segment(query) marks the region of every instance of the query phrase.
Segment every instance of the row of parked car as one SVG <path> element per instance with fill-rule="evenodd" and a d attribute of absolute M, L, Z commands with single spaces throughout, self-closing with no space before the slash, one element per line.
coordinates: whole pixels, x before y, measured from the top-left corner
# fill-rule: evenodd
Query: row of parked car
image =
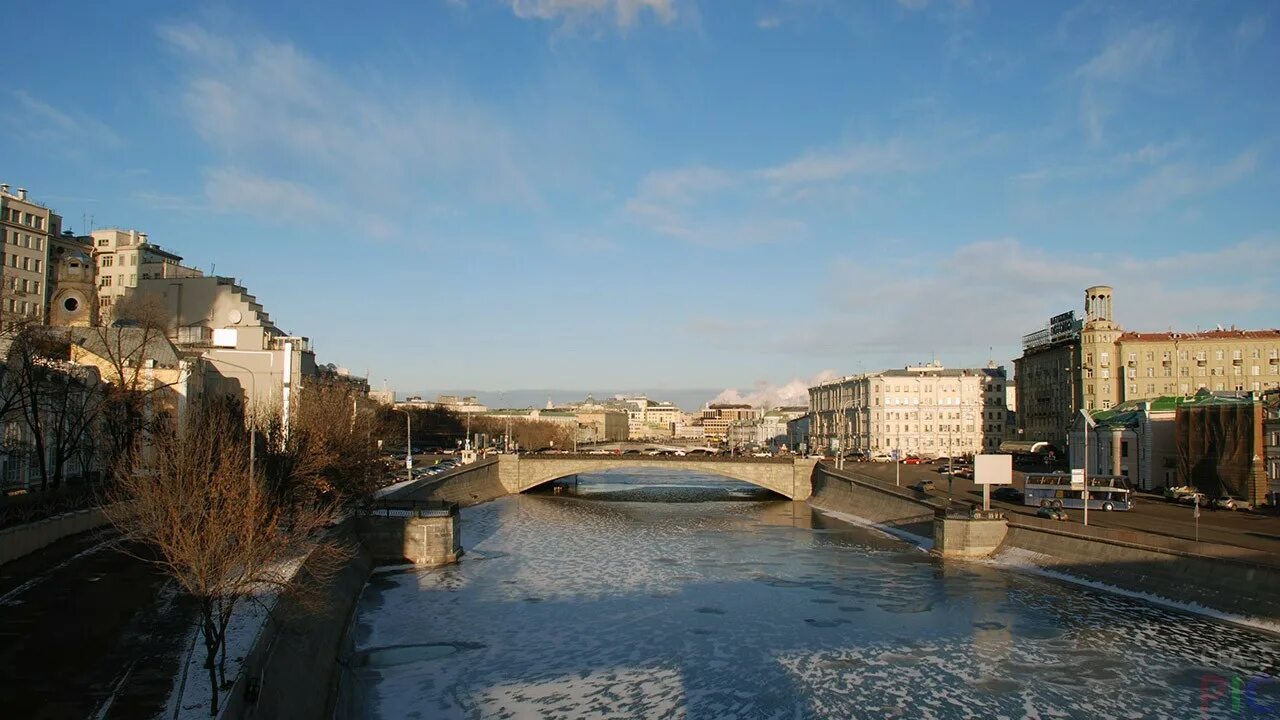
<path fill-rule="evenodd" d="M 1182 504 L 1191 505 L 1197 504 L 1201 507 L 1225 510 L 1245 510 L 1252 509 L 1251 503 L 1223 494 L 1213 497 L 1201 492 L 1196 488 L 1191 486 L 1175 486 L 1166 488 L 1162 491 L 1164 499 Z"/>

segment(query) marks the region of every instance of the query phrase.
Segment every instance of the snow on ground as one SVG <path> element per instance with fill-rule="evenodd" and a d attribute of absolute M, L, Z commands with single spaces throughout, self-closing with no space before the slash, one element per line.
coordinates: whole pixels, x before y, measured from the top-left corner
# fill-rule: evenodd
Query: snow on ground
<path fill-rule="evenodd" d="M 207 720 L 212 695 L 207 670 L 204 665 L 206 652 L 201 628 L 197 624 L 189 631 L 186 643 L 188 647 L 187 659 L 175 677 L 164 717 L 179 720 Z M 280 588 L 273 584 L 263 584 L 256 589 L 251 597 L 242 598 L 236 605 L 226 631 L 228 688 L 233 686 L 240 673 L 244 659 L 253 649 L 278 598 Z M 284 582 L 291 580 L 306 559 L 305 554 L 279 564 L 274 570 Z M 230 690 L 219 689 L 220 718 Z"/>

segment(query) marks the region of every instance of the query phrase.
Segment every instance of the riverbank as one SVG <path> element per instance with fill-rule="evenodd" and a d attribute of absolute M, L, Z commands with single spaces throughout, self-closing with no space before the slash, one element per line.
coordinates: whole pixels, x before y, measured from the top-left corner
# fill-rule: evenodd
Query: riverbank
<path fill-rule="evenodd" d="M 1022 571 L 1030 571 L 1096 588 L 1117 592 L 1168 606 L 1273 632 L 1280 630 L 1280 559 L 1272 554 L 1238 547 L 1190 541 L 1137 531 L 1083 526 L 1018 515 L 1007 518 L 1008 532 L 1003 543 L 984 563 Z M 921 527 L 920 514 L 936 509 L 937 504 L 909 491 L 870 477 L 819 467 L 815 474 L 812 508 L 842 517 L 852 517 L 901 538 L 932 548 L 932 533 Z"/>

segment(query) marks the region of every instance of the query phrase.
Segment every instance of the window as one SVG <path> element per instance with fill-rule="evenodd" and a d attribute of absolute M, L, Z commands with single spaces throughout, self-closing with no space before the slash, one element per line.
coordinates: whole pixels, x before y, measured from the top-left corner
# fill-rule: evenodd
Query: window
<path fill-rule="evenodd" d="M 1129 457 L 1129 445 L 1128 441 L 1121 441 L 1121 457 L 1125 458 Z"/>
<path fill-rule="evenodd" d="M 113 256 L 108 255 L 104 255 L 101 259 L 101 267 L 112 267 L 114 262 Z"/>
<path fill-rule="evenodd" d="M 1206 357 L 1206 353 L 1203 351 L 1198 351 L 1196 354 L 1196 361 L 1205 361 Z"/>
<path fill-rule="evenodd" d="M 1224 350 L 1216 350 L 1215 353 L 1215 359 L 1220 361 L 1224 359 Z"/>
<path fill-rule="evenodd" d="M 43 250 L 43 239 L 39 237 L 35 238 L 34 246 L 36 250 Z"/>
<path fill-rule="evenodd" d="M 100 287 L 112 287 L 112 276 L 102 276 Z"/>
<path fill-rule="evenodd" d="M 1238 360 L 1242 359 L 1242 350 L 1234 350 L 1232 354 L 1232 360 Z"/>
<path fill-rule="evenodd" d="M 1101 352 L 1099 358 L 1100 356 L 1100 364 L 1104 366 L 1109 364 L 1109 352 Z"/>
<path fill-rule="evenodd" d="M 35 259 L 33 263 L 33 270 L 37 272 L 41 272 L 42 264 L 42 259 Z"/>
<path fill-rule="evenodd" d="M 32 281 L 32 292 L 36 294 L 40 294 L 40 281 Z"/>
<path fill-rule="evenodd" d="M 30 270 L 30 262 L 31 258 L 27 257 L 23 257 L 22 260 L 21 266 L 23 270 Z"/>
<path fill-rule="evenodd" d="M 1152 367 L 1147 367 L 1146 370 L 1146 377 L 1151 378 L 1149 377 L 1154 377 L 1154 368 Z"/>
<path fill-rule="evenodd" d="M 110 240 L 106 239 L 101 239 L 97 242 L 98 247 L 104 247 L 108 246 Z"/>
<path fill-rule="evenodd" d="M 1128 356 L 1128 361 L 1132 363 L 1133 362 L 1135 362 L 1137 357 L 1136 353 L 1129 353 Z"/>

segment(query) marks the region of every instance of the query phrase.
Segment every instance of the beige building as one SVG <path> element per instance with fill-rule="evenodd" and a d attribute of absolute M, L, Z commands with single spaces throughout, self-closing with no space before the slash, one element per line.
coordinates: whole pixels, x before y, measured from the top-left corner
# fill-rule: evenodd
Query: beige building
<path fill-rule="evenodd" d="M 1244 330 L 1219 328 L 1211 331 L 1153 333 L 1126 331 L 1114 321 L 1113 288 L 1098 285 L 1085 290 L 1085 318 L 1077 336 L 1069 333 L 1048 343 L 1029 343 L 1024 337 L 1024 356 L 1015 361 L 1020 439 L 1047 442 L 1064 449 L 1067 431 L 1079 409 L 1110 409 L 1124 402 L 1166 396 L 1191 397 L 1202 389 L 1217 392 L 1263 392 L 1280 386 L 1280 329 Z"/>
<path fill-rule="evenodd" d="M 109 228 L 93 231 L 90 236 L 97 277 L 99 310 L 105 315 L 109 314 L 113 305 L 141 280 L 168 278 L 200 277 L 203 273 L 196 269 L 183 266 L 181 257 L 149 242 L 147 234 L 138 231 Z"/>
<path fill-rule="evenodd" d="M 44 322 L 48 287 L 46 278 L 50 238 L 61 235 L 61 217 L 27 197 L 27 189 L 20 188 L 11 194 L 9 185 L 0 183 L 0 231 L 3 235 L 3 266 L 0 270 L 0 276 L 3 280 L 3 293 L 0 297 L 0 322 L 7 326 L 18 321 Z"/>
<path fill-rule="evenodd" d="M 763 411 L 746 404 L 713 403 L 708 405 L 701 410 L 701 424 L 703 428 L 703 437 L 708 442 L 720 442 L 729 439 L 729 427 L 737 423 L 753 423 L 761 418 Z"/>
<path fill-rule="evenodd" d="M 949 369 L 933 364 L 845 377 L 810 388 L 810 441 L 816 451 L 836 449 L 884 456 L 897 448 L 902 454 L 926 457 L 994 452 L 1003 438 L 1007 410 L 1005 369 L 991 364 L 985 368 Z"/>
<path fill-rule="evenodd" d="M 209 365 L 207 390 L 211 392 L 231 392 L 243 394 L 253 411 L 259 413 L 280 413 L 286 425 L 296 406 L 303 378 L 316 376 L 315 357 L 308 338 L 287 335 L 275 325 L 256 298 L 230 277 L 153 277 L 139 279 L 135 292 L 147 301 L 156 303 L 169 317 L 168 337 L 181 349 L 199 354 Z"/>

